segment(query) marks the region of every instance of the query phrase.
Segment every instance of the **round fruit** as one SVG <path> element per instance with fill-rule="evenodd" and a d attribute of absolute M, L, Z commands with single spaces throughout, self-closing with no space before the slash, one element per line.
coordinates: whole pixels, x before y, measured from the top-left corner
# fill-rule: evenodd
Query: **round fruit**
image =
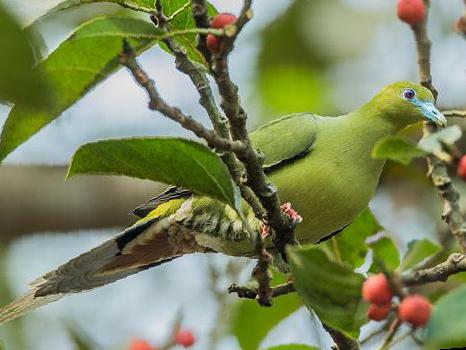
<path fill-rule="evenodd" d="M 180 330 L 174 335 L 174 340 L 176 344 L 181 345 L 185 347 L 189 347 L 193 345 L 194 344 L 196 339 L 195 338 L 192 332 L 188 330 Z"/>
<path fill-rule="evenodd" d="M 142 339 L 133 339 L 130 343 L 128 350 L 155 350 L 148 342 Z"/>
<path fill-rule="evenodd" d="M 432 306 L 429 300 L 423 296 L 419 295 L 411 295 L 404 298 L 400 304 L 398 312 L 399 319 L 403 321 L 407 322 L 413 326 L 417 327 L 421 327 L 426 325 L 429 319 L 431 314 Z"/>
<path fill-rule="evenodd" d="M 364 283 L 362 287 L 362 294 L 364 299 L 369 302 L 373 304 L 380 305 L 386 305 L 390 303 L 392 299 L 393 295 L 388 281 L 384 274 L 381 273 L 376 275 L 370 276 Z"/>
<path fill-rule="evenodd" d="M 208 34 L 206 38 L 206 45 L 209 50 L 214 53 L 219 51 L 219 50 L 221 43 L 221 39 L 218 37 L 212 34 Z"/>
<path fill-rule="evenodd" d="M 464 180 L 466 180 L 466 155 L 464 156 L 462 156 L 458 165 L 457 171 L 458 175 L 459 176 Z"/>
<path fill-rule="evenodd" d="M 426 7 L 423 0 L 398 0 L 398 4 L 397 8 L 398 16 L 402 21 L 411 25 L 415 25 L 422 21 L 425 17 L 426 13 Z"/>
<path fill-rule="evenodd" d="M 369 308 L 367 313 L 367 317 L 371 320 L 378 321 L 380 321 L 386 318 L 389 314 L 391 310 L 391 304 L 383 305 L 381 305 L 371 304 Z"/>
<path fill-rule="evenodd" d="M 235 15 L 228 13 L 220 13 L 212 19 L 210 27 L 217 29 L 221 29 L 236 22 L 237 18 Z"/>

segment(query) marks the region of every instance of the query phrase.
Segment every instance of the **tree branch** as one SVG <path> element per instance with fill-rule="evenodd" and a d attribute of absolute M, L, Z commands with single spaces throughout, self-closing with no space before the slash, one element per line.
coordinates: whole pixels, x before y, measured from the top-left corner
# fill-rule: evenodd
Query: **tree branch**
<path fill-rule="evenodd" d="M 192 0 L 192 9 L 193 15 L 195 22 L 197 28 L 209 28 L 210 24 L 210 20 L 208 14 L 208 9 L 206 0 Z M 206 34 L 199 34 L 198 39 L 197 48 L 203 55 L 207 62 L 210 67 L 211 64 L 211 56 L 210 52 L 207 48 L 206 43 Z"/>
<path fill-rule="evenodd" d="M 197 136 L 205 140 L 213 148 L 223 151 L 232 151 L 240 154 L 246 151 L 246 147 L 242 142 L 234 141 L 218 136 L 214 130 L 207 129 L 203 125 L 184 113 L 178 108 L 170 106 L 166 101 L 162 99 L 157 90 L 154 83 L 142 69 L 136 60 L 134 49 L 124 40 L 123 51 L 120 57 L 121 64 L 125 65 L 132 74 L 135 79 L 148 93 L 150 101 L 149 108 L 158 111 L 170 119 L 178 123 L 184 128 L 191 131 Z"/>
<path fill-rule="evenodd" d="M 204 70 L 201 66 L 190 59 L 185 50 L 181 47 L 170 37 L 166 37 L 164 41 L 167 46 L 175 56 L 176 68 L 180 71 L 188 76 L 197 90 L 200 97 L 199 102 L 201 106 L 205 109 L 213 125 L 214 129 L 220 137 L 227 139 L 231 139 L 228 120 L 221 112 L 217 106 L 212 90 L 211 85 Z M 242 197 L 246 199 L 258 217 L 265 217 L 264 209 L 250 188 L 243 183 L 241 177 L 245 169 L 238 160 L 233 152 L 227 152 L 222 155 L 223 160 L 227 166 L 235 182 L 240 188 Z M 159 10 L 150 17 L 156 26 L 158 26 L 166 32 L 170 32 L 168 20 L 164 15 L 161 5 L 159 5 Z M 197 17 L 202 17 L 202 19 L 197 18 L 196 23 L 201 21 L 204 26 L 206 21 L 208 28 L 209 24 L 207 14 L 207 6 L 204 0 L 196 8 L 197 1 L 193 1 L 193 12 L 201 6 L 201 14 L 197 13 Z M 204 34 L 200 31 L 198 33 L 200 37 Z M 205 56 L 206 60 L 210 60 L 210 56 Z M 196 19 L 196 13 L 192 14 Z"/>
<path fill-rule="evenodd" d="M 380 349 L 381 350 L 386 350 L 390 347 L 394 337 L 399 329 L 402 323 L 402 321 L 397 318 L 393 322 L 390 326 L 389 330 Z"/>
<path fill-rule="evenodd" d="M 405 286 L 411 286 L 424 284 L 434 282 L 442 281 L 446 281 L 448 278 L 450 276 L 457 273 L 466 271 L 466 255 L 459 253 L 454 253 L 449 256 L 447 260 L 433 267 L 416 271 L 410 274 L 401 276 L 401 280 Z"/>
<path fill-rule="evenodd" d="M 450 231 L 457 240 L 463 251 L 466 251 L 466 227 L 461 212 L 459 202 L 459 194 L 453 185 L 451 179 L 448 174 L 446 164 L 434 155 L 426 155 L 428 170 L 427 174 L 436 188 L 442 200 L 443 208 L 442 218 L 448 224 Z M 430 53 L 431 43 L 428 37 L 427 30 L 427 13 L 423 21 L 411 27 L 415 37 L 417 52 L 420 83 L 431 91 L 436 100 L 438 93 L 432 83 L 430 67 Z M 437 131 L 437 127 L 430 123 L 425 123 L 424 128 L 424 138 Z M 424 0 L 427 8 L 430 6 L 430 0 Z"/>
<path fill-rule="evenodd" d="M 242 142 L 247 145 L 247 150 L 244 154 L 238 155 L 239 159 L 244 163 L 247 177 L 247 183 L 254 192 L 267 212 L 267 221 L 274 233 L 274 244 L 286 261 L 285 245 L 290 244 L 296 244 L 294 229 L 289 224 L 287 217 L 283 215 L 280 206 L 280 202 L 277 191 L 274 185 L 270 183 L 262 169 L 262 161 L 256 151 L 252 148 L 246 126 L 247 114 L 241 105 L 238 93 L 238 88 L 233 82 L 229 74 L 228 55 L 232 48 L 238 34 L 249 20 L 252 16 L 251 5 L 253 0 L 245 0 L 240 16 L 234 25 L 236 29 L 235 35 L 223 38 L 221 48 L 218 54 L 214 54 L 211 69 L 218 87 L 221 98 L 221 106 L 230 123 L 232 138 Z"/>

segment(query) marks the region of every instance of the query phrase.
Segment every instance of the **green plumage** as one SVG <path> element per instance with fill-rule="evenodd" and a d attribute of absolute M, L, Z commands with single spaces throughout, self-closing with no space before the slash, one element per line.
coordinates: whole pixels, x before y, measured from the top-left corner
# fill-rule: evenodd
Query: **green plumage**
<path fill-rule="evenodd" d="M 270 179 L 278 188 L 281 202 L 290 202 L 303 218 L 303 222 L 296 227 L 297 238 L 302 243 L 314 243 L 346 226 L 366 207 L 375 192 L 385 161 L 371 158 L 371 151 L 377 141 L 384 137 L 395 134 L 408 125 L 427 119 L 441 125 L 445 125 L 445 119 L 433 106 L 433 95 L 426 89 L 417 84 L 409 82 L 399 82 L 386 87 L 369 102 L 351 113 L 337 117 L 323 117 L 305 113 L 290 115 L 269 123 L 251 133 L 252 143 L 264 157 L 264 168 Z M 135 213 L 144 218 L 118 236 L 85 253 L 39 279 L 27 295 L 0 310 L 0 324 L 69 293 L 77 292 L 110 283 L 129 275 L 189 253 L 200 252 L 216 252 L 231 255 L 254 256 L 254 239 L 249 236 L 244 223 L 233 209 L 222 203 L 206 197 L 190 195 L 189 191 L 172 188 L 137 209 Z M 262 223 L 256 219 L 248 205 L 243 202 L 243 210 L 248 223 L 256 232 L 260 232 Z M 266 245 L 273 247 L 270 237 Z"/>

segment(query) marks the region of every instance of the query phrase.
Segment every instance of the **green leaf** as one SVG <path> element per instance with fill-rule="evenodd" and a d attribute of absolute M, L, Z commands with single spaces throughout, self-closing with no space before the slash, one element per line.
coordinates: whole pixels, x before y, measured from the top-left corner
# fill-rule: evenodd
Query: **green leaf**
<path fill-rule="evenodd" d="M 232 330 L 240 345 L 242 350 L 257 350 L 262 342 L 269 332 L 283 320 L 298 309 L 302 304 L 296 294 L 289 294 L 273 299 L 273 307 L 267 308 L 259 306 L 257 302 L 253 300 L 241 300 L 237 305 L 234 311 L 234 315 L 232 325 Z"/>
<path fill-rule="evenodd" d="M 188 55 L 191 59 L 205 66 L 208 66 L 202 54 L 196 49 L 197 41 L 197 35 L 193 33 L 181 35 L 177 35 L 174 39 L 178 44 L 185 48 Z M 194 19 L 192 15 L 192 6 L 187 6 L 170 21 L 170 27 L 172 31 L 179 30 L 191 29 L 196 27 Z M 187 4 L 188 0 L 161 0 L 164 13 L 168 18 L 176 12 Z M 217 10 L 208 2 L 208 14 L 212 17 L 217 14 Z M 169 52 L 170 52 L 164 45 L 160 45 Z"/>
<path fill-rule="evenodd" d="M 160 31 L 151 24 L 145 21 L 129 17 L 102 17 L 86 23 L 56 49 L 39 67 L 39 72 L 49 80 L 55 98 L 52 103 L 43 108 L 32 108 L 22 105 L 15 106 L 11 111 L 2 131 L 0 142 L 0 162 L 16 148 L 49 123 L 61 115 L 61 113 L 73 104 L 92 88 L 118 68 L 119 64 L 119 55 L 122 50 L 122 40 L 126 37 L 138 54 L 152 46 L 160 35 Z"/>
<path fill-rule="evenodd" d="M 52 8 L 48 10 L 45 14 L 40 17 L 36 19 L 36 21 L 41 19 L 47 16 L 52 15 L 58 12 L 80 6 L 88 4 L 97 3 L 112 3 L 120 5 L 124 7 L 143 12 L 149 13 L 155 9 L 154 2 L 155 4 L 155 0 L 67 0 L 58 4 Z"/>
<path fill-rule="evenodd" d="M 37 71 L 33 70 L 34 60 L 33 50 L 31 46 L 32 38 L 27 36 L 13 17 L 2 7 L 0 2 L 0 41 L 1 45 L 0 64 L 0 101 L 5 100 L 14 103 L 24 104 L 30 107 L 43 106 L 47 104 L 49 97 L 47 86 L 45 82 L 39 75 Z"/>
<path fill-rule="evenodd" d="M 340 260 L 354 267 L 358 267 L 362 265 L 368 250 L 368 246 L 365 242 L 368 237 L 384 229 L 377 221 L 371 211 L 367 208 L 347 227 L 342 232 L 326 242 L 325 243 L 329 252 L 334 256 L 335 260 Z"/>
<path fill-rule="evenodd" d="M 462 132 L 459 126 L 453 125 L 442 130 L 434 133 L 427 137 L 422 139 L 419 144 L 419 147 L 427 153 L 431 153 L 437 156 L 443 160 L 444 156 L 443 145 L 452 145 L 461 138 Z"/>
<path fill-rule="evenodd" d="M 382 237 L 376 241 L 369 244 L 369 245 L 373 252 L 374 261 L 368 271 L 374 273 L 381 272 L 378 262 L 380 262 L 390 271 L 397 269 L 400 264 L 400 255 L 399 251 L 394 242 L 391 238 L 386 237 Z"/>
<path fill-rule="evenodd" d="M 239 195 L 227 168 L 219 156 L 207 147 L 194 141 L 180 138 L 170 138 L 141 138 L 106 140 L 86 144 L 80 147 L 73 157 L 68 173 L 68 177 L 78 174 L 123 175 L 143 179 L 147 179 L 183 187 L 219 200 L 235 208 L 239 208 Z"/>
<path fill-rule="evenodd" d="M 378 159 L 389 159 L 396 162 L 400 163 L 404 165 L 409 165 L 411 161 L 415 158 L 425 156 L 426 153 L 415 145 L 410 142 L 399 137 L 394 136 L 390 136 L 382 139 L 377 142 L 372 151 L 372 157 Z"/>
<path fill-rule="evenodd" d="M 413 240 L 408 243 L 408 250 L 403 259 L 400 269 L 402 271 L 408 270 L 426 259 L 442 250 L 441 246 L 427 239 L 420 240 Z"/>
<path fill-rule="evenodd" d="M 361 299 L 361 289 L 364 278 L 361 274 L 355 273 L 352 269 L 338 263 L 332 262 L 324 252 L 313 246 L 294 249 L 289 250 L 289 260 L 295 286 L 299 294 L 303 299 L 307 307 L 313 310 L 321 320 L 329 326 L 339 330 L 349 336 L 355 338 L 359 336 L 360 327 L 367 322 L 365 314 L 367 306 Z"/>
<path fill-rule="evenodd" d="M 284 345 L 281 345 L 268 348 L 265 350 L 319 350 L 318 348 L 311 346 L 303 344 L 288 344 Z"/>
<path fill-rule="evenodd" d="M 439 299 L 434 308 L 433 313 L 427 327 L 426 338 L 426 349 L 431 350 L 459 348 L 466 347 L 466 286 L 462 286 Z"/>

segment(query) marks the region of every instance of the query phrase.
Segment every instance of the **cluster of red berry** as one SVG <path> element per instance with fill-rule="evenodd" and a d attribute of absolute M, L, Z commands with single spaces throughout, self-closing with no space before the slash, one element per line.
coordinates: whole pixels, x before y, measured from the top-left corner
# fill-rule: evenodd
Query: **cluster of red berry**
<path fill-rule="evenodd" d="M 392 305 L 393 293 L 388 280 L 384 274 L 380 273 L 369 277 L 364 283 L 362 289 L 362 294 L 364 299 L 371 303 L 367 315 L 369 319 L 376 321 L 380 321 L 388 317 L 391 311 L 397 309 Z M 398 307 L 398 317 L 401 321 L 406 322 L 415 327 L 422 327 L 426 325 L 431 315 L 432 306 L 429 300 L 423 296 L 415 294 L 404 297 L 401 301 Z"/>
<path fill-rule="evenodd" d="M 231 25 L 235 23 L 237 19 L 235 15 L 228 13 L 220 13 L 212 19 L 211 24 L 210 22 L 210 27 L 216 29 L 222 29 L 229 25 Z M 210 52 L 215 53 L 219 51 L 222 42 L 222 38 L 212 34 L 208 34 L 206 40 L 206 45 Z"/>
<path fill-rule="evenodd" d="M 195 344 L 196 339 L 192 332 L 188 330 L 179 329 L 174 333 L 169 346 L 165 346 L 164 349 L 170 348 L 173 346 L 178 345 L 182 346 L 186 348 L 190 347 Z M 143 339 L 138 339 L 136 338 L 131 341 L 129 345 L 128 350 L 158 350 L 159 348 L 150 344 L 149 342 Z"/>

